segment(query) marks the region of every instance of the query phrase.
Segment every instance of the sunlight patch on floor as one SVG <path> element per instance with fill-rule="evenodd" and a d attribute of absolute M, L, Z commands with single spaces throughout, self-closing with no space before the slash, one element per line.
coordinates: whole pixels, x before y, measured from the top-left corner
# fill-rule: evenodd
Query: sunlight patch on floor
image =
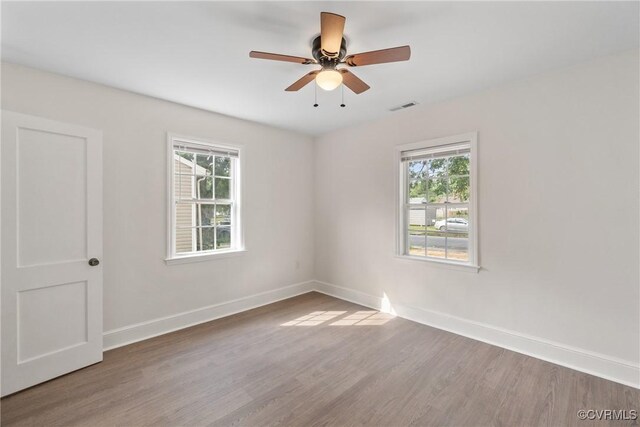
<path fill-rule="evenodd" d="M 292 321 L 286 322 L 280 326 L 313 326 L 321 324 L 336 317 L 346 313 L 346 311 L 316 311 L 304 316 L 298 318 Z"/>
<path fill-rule="evenodd" d="M 387 313 L 383 313 L 375 311 L 360 311 L 355 313 L 354 313 L 332 323 L 330 324 L 333 326 L 370 325 L 382 325 L 386 323 L 395 316 Z"/>
<path fill-rule="evenodd" d="M 282 324 L 281 326 L 314 326 L 319 325 L 334 319 L 339 316 L 346 314 L 347 315 L 330 323 L 329 326 L 349 326 L 356 325 L 362 326 L 383 325 L 395 317 L 393 314 L 380 312 L 373 310 L 359 311 L 349 314 L 345 311 L 315 311 L 288 322 Z"/>

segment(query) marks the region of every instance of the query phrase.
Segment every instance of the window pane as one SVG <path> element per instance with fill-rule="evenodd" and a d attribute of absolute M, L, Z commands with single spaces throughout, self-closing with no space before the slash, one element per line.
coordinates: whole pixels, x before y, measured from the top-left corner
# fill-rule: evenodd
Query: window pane
<path fill-rule="evenodd" d="M 231 225 L 231 220 L 230 216 L 231 212 L 231 205 L 216 205 L 216 209 L 215 224 L 218 225 Z"/>
<path fill-rule="evenodd" d="M 176 247 L 176 253 L 182 253 L 191 252 L 194 250 L 193 243 L 193 228 L 180 228 L 176 230 L 176 239 L 175 243 Z"/>
<path fill-rule="evenodd" d="M 468 237 L 462 237 L 456 234 L 449 234 L 447 238 L 447 259 L 458 261 L 468 261 Z"/>
<path fill-rule="evenodd" d="M 469 153 L 464 155 L 456 156 L 448 158 L 448 175 L 452 176 L 455 175 L 469 175 Z"/>
<path fill-rule="evenodd" d="M 449 207 L 447 214 L 447 258 L 458 261 L 468 261 L 468 235 L 469 231 L 468 214 L 468 207 Z"/>
<path fill-rule="evenodd" d="M 415 161 L 413 162 L 408 162 L 408 174 L 409 178 L 408 193 L 408 197 L 409 203 L 423 203 L 426 199 L 426 173 L 427 161 Z"/>
<path fill-rule="evenodd" d="M 213 177 L 201 177 L 196 179 L 198 184 L 197 187 L 198 192 L 195 198 L 202 199 L 213 199 Z"/>
<path fill-rule="evenodd" d="M 216 155 L 215 162 L 215 176 L 222 176 L 229 177 L 230 175 L 231 163 L 231 159 L 227 157 L 217 157 Z"/>
<path fill-rule="evenodd" d="M 445 176 L 447 169 L 447 158 L 440 158 L 428 160 L 428 173 L 429 177 L 436 177 Z"/>
<path fill-rule="evenodd" d="M 468 176 L 466 177 L 449 177 L 449 194 L 448 201 L 456 203 L 465 202 L 469 201 L 470 181 Z"/>
<path fill-rule="evenodd" d="M 210 226 L 214 225 L 214 219 L 215 205 L 203 204 L 198 204 L 196 207 L 196 221 L 198 226 Z"/>
<path fill-rule="evenodd" d="M 190 200 L 194 197 L 193 190 L 194 187 L 193 184 L 194 177 L 190 175 L 180 175 L 176 174 L 174 177 L 174 184 L 175 198 L 179 200 Z"/>
<path fill-rule="evenodd" d="M 427 207 L 427 221 L 429 226 L 428 228 L 433 231 L 437 230 L 446 231 L 446 215 L 445 207 Z"/>
<path fill-rule="evenodd" d="M 189 153 L 182 151 L 174 151 L 175 156 L 174 157 L 174 168 L 176 173 L 189 174 L 193 174 L 193 159 L 194 155 L 193 153 Z"/>
<path fill-rule="evenodd" d="M 409 255 L 418 256 L 425 256 L 425 243 L 426 245 L 425 236 L 425 231 L 421 231 L 416 228 L 409 228 L 408 235 L 408 239 Z"/>
<path fill-rule="evenodd" d="M 468 209 L 468 205 L 457 207 L 449 207 L 447 212 L 448 222 L 448 231 L 451 231 L 468 233 L 468 220 L 469 216 Z"/>
<path fill-rule="evenodd" d="M 447 225 L 446 218 L 446 212 L 444 207 L 427 207 L 427 220 L 430 224 L 427 228 L 427 257 L 445 258 L 446 236 Z"/>
<path fill-rule="evenodd" d="M 176 228 L 189 228 L 195 226 L 195 204 L 191 203 L 177 203 L 175 208 L 176 220 Z"/>
<path fill-rule="evenodd" d="M 408 202 L 411 204 L 418 204 L 426 202 L 426 180 L 416 180 L 418 179 L 409 181 L 408 196 Z"/>
<path fill-rule="evenodd" d="M 430 203 L 444 203 L 447 199 L 447 183 L 448 181 L 446 177 L 439 177 L 439 178 L 428 179 L 428 191 L 427 189 L 428 201 Z"/>
<path fill-rule="evenodd" d="M 211 227 L 206 228 L 196 228 L 196 233 L 197 245 L 198 251 L 202 251 L 213 250 L 215 247 L 215 228 Z"/>
<path fill-rule="evenodd" d="M 426 242 L 425 238 L 426 220 L 426 208 L 412 208 L 408 210 L 408 221 L 407 244 L 409 255 L 425 256 L 425 246 Z"/>
<path fill-rule="evenodd" d="M 409 229 L 413 229 L 421 231 L 425 231 L 426 219 L 425 215 L 425 211 L 426 211 L 424 207 L 412 207 L 409 211 L 407 224 L 409 225 Z"/>
<path fill-rule="evenodd" d="M 437 258 L 445 258 L 446 234 L 447 233 L 443 232 L 430 230 L 427 233 L 427 256 Z"/>
<path fill-rule="evenodd" d="M 197 153 L 196 160 L 197 165 L 195 173 L 200 176 L 213 176 L 213 160 L 214 156 L 210 155 L 198 154 Z"/>
<path fill-rule="evenodd" d="M 216 228 L 217 240 L 217 249 L 229 248 L 231 244 L 231 231 L 230 227 L 226 226 L 220 226 Z"/>
<path fill-rule="evenodd" d="M 216 199 L 230 199 L 230 179 L 222 178 L 215 178 L 215 195 Z"/>

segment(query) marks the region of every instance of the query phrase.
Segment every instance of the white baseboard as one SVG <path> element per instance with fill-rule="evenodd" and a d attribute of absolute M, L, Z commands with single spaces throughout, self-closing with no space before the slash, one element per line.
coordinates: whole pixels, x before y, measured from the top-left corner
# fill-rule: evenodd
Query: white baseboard
<path fill-rule="evenodd" d="M 579 371 L 636 388 L 640 388 L 640 364 L 620 359 L 517 332 L 441 313 L 386 301 L 382 298 L 354 290 L 319 281 L 314 281 L 313 290 L 341 299 L 378 310 L 389 312 L 403 318 L 507 349 Z"/>
<path fill-rule="evenodd" d="M 140 323 L 104 332 L 103 337 L 103 347 L 104 351 L 147 339 L 192 326 L 252 309 L 312 291 L 314 282 L 308 281 L 229 301 Z"/>
<path fill-rule="evenodd" d="M 319 281 L 312 280 L 209 306 L 104 332 L 104 351 L 108 350 L 227 316 L 248 310 L 313 291 L 317 291 L 334 297 L 385 312 L 392 312 L 400 317 L 487 343 L 606 379 L 640 389 L 640 368 L 638 364 L 540 338 L 437 312 L 386 301 L 379 297 L 351 289 Z"/>

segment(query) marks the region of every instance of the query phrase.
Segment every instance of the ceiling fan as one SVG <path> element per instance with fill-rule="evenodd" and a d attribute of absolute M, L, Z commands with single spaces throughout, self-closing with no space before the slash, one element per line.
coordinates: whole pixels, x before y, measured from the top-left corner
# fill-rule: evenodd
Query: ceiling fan
<path fill-rule="evenodd" d="M 342 83 L 358 95 L 370 88 L 367 84 L 345 68 L 338 69 L 338 66 L 344 64 L 349 67 L 353 67 L 392 62 L 405 61 L 409 59 L 411 54 L 409 45 L 404 46 L 355 54 L 346 56 L 346 42 L 343 34 L 346 17 L 339 15 L 322 11 L 321 16 L 321 34 L 312 41 L 312 55 L 315 59 L 256 51 L 251 51 L 249 55 L 252 58 L 265 59 L 297 63 L 305 65 L 320 65 L 321 69 L 311 71 L 290 86 L 284 91 L 298 91 L 314 79 L 319 87 L 328 91 L 334 90 Z"/>

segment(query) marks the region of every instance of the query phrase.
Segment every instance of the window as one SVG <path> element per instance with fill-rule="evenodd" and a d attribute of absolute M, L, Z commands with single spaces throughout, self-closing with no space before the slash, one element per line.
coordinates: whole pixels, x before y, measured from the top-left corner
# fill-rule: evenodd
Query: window
<path fill-rule="evenodd" d="M 169 135 L 170 209 L 169 253 L 168 260 L 189 257 L 234 252 L 243 249 L 240 218 L 240 152 L 239 148 Z"/>
<path fill-rule="evenodd" d="M 477 266 L 477 240 L 475 214 L 476 210 L 476 181 L 475 158 L 476 134 L 468 134 L 398 147 L 400 186 L 398 232 L 398 255 L 414 258 L 466 265 Z"/>

